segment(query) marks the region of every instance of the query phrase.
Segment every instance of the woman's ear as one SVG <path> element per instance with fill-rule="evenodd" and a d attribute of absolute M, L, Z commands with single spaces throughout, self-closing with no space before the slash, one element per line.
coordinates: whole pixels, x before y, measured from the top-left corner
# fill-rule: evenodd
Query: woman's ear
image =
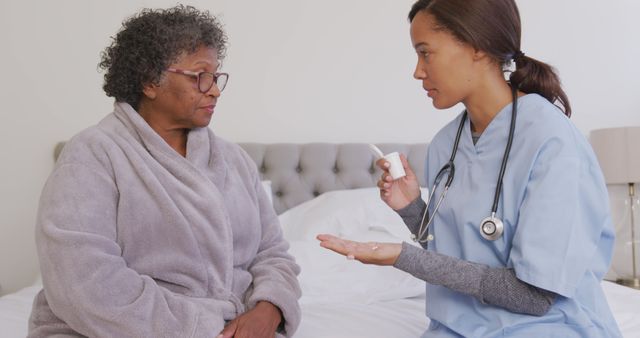
<path fill-rule="evenodd" d="M 158 93 L 158 86 L 152 83 L 143 86 L 143 93 L 148 99 L 152 100 L 156 98 Z"/>

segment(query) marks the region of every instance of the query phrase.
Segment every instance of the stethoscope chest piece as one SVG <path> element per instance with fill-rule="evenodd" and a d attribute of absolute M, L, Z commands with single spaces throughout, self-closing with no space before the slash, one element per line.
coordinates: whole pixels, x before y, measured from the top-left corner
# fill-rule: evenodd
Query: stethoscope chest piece
<path fill-rule="evenodd" d="M 503 222 L 498 218 L 494 216 L 496 215 L 492 215 L 482 220 L 480 227 L 480 232 L 483 238 L 492 241 L 496 240 L 501 237 L 504 230 Z"/>
<path fill-rule="evenodd" d="M 465 110 L 460 121 L 453 147 L 451 156 L 449 160 L 440 170 L 436 176 L 418 229 L 418 233 L 412 236 L 412 240 L 423 243 L 434 240 L 433 234 L 428 234 L 428 230 L 440 205 L 454 178 L 455 168 L 454 162 L 467 116 L 467 111 Z M 480 227 L 481 236 L 487 240 L 494 241 L 502 236 L 504 229 L 503 222 L 495 216 L 498 208 L 499 199 L 502 188 L 503 180 L 509 155 L 513 140 L 516 123 L 518 94 L 517 93 L 517 88 L 512 87 L 512 110 L 511 121 L 508 138 L 499 173 L 490 216 L 482 220 Z M 427 217 L 437 187 L 444 174 L 449 172 L 444 188 L 433 209 L 431 217 Z M 427 233 L 428 237 L 424 238 Z"/>

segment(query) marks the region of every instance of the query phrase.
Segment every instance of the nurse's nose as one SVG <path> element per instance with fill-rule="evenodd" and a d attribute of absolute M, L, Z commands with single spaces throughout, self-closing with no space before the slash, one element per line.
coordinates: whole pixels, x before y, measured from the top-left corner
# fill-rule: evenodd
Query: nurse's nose
<path fill-rule="evenodd" d="M 427 76 L 427 74 L 425 70 L 424 70 L 422 66 L 422 62 L 419 60 L 416 65 L 416 67 L 414 71 L 413 77 L 418 80 L 424 80 Z"/>

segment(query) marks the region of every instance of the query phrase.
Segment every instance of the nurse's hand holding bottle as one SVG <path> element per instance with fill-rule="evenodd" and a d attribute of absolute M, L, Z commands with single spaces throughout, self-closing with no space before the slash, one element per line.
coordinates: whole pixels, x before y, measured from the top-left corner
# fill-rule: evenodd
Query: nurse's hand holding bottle
<path fill-rule="evenodd" d="M 411 169 L 405 156 L 401 154 L 400 159 L 405 170 L 406 176 L 394 180 L 389 172 L 390 163 L 383 158 L 379 159 L 375 164 L 384 171 L 377 185 L 380 189 L 380 195 L 382 200 L 394 210 L 398 210 L 403 208 L 420 196 L 420 188 L 418 179 L 412 169 Z"/>
<path fill-rule="evenodd" d="M 317 236 L 321 246 L 343 255 L 350 259 L 354 259 L 366 264 L 385 265 L 393 265 L 397 259 L 402 249 L 402 245 L 398 243 L 357 242 L 343 239 L 329 234 L 321 234 Z M 404 155 L 400 155 L 400 159 L 405 170 L 406 176 L 393 180 L 389 170 L 390 165 L 388 161 L 381 157 L 375 164 L 382 169 L 383 173 L 377 185 L 380 189 L 380 195 L 382 200 L 394 210 L 398 210 L 403 208 L 420 196 L 419 182 L 415 174 L 409 165 Z"/>

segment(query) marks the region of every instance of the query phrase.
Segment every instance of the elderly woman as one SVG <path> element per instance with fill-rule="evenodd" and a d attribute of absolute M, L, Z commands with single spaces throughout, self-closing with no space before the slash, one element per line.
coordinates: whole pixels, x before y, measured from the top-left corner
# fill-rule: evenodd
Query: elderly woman
<path fill-rule="evenodd" d="M 257 337 L 291 336 L 300 322 L 298 267 L 287 251 L 288 245 L 283 238 L 276 215 L 262 186 L 254 163 L 241 148 L 218 137 L 207 127 L 229 75 L 218 71 L 225 51 L 226 37 L 218 21 L 209 14 L 190 7 L 179 6 L 166 10 L 144 10 L 128 20 L 103 54 L 100 65 L 105 71 L 104 91 L 116 100 L 114 111 L 96 125 L 78 134 L 68 142 L 43 190 L 37 222 L 36 237 L 44 287 L 35 299 L 29 327 L 29 336 L 156 337 Z"/>

